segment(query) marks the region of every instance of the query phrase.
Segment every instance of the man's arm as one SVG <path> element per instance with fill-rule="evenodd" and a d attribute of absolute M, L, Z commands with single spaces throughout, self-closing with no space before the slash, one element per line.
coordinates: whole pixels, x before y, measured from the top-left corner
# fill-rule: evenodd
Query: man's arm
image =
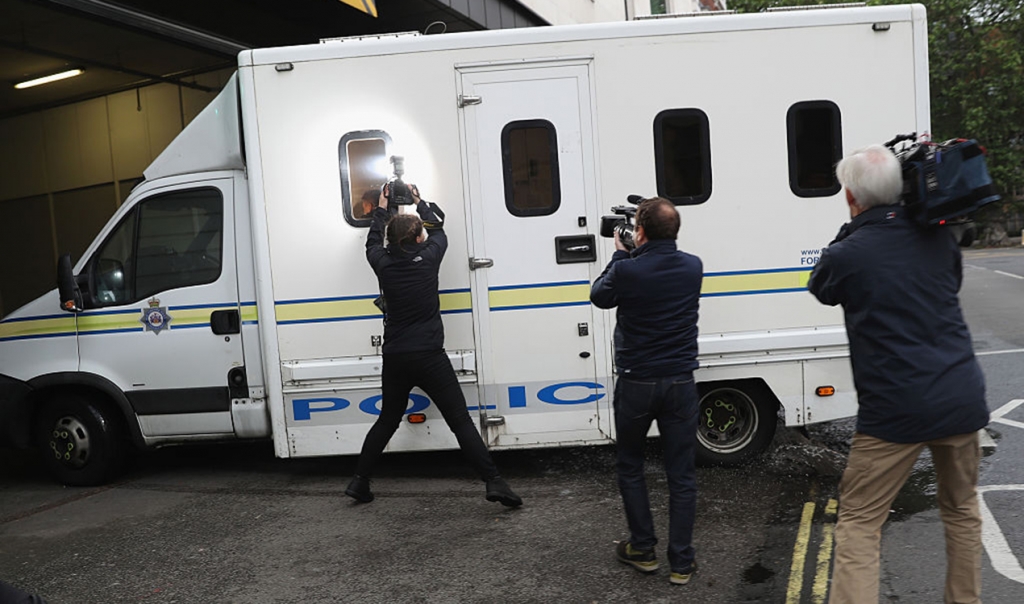
<path fill-rule="evenodd" d="M 390 216 L 385 206 L 384 208 L 378 206 L 373 211 L 372 216 L 372 220 L 366 242 L 366 256 L 368 261 L 372 268 L 376 271 L 381 262 L 386 255 L 386 251 L 383 244 L 385 225 Z"/>
<path fill-rule="evenodd" d="M 599 308 L 608 309 L 618 306 L 618 298 L 616 290 L 614 265 L 618 262 L 628 259 L 630 256 L 628 252 L 621 250 L 617 250 L 613 255 L 611 260 L 602 273 L 595 281 L 592 286 L 590 295 L 590 299 L 593 304 Z"/>
<path fill-rule="evenodd" d="M 842 276 L 836 268 L 834 260 L 829 248 L 826 247 L 812 272 L 808 284 L 808 289 L 821 303 L 832 306 L 840 304 L 844 301 L 842 293 Z"/>
<path fill-rule="evenodd" d="M 418 189 L 413 189 L 413 195 L 417 202 L 416 209 L 423 223 L 428 236 L 424 250 L 429 254 L 436 254 L 438 263 L 442 259 L 448 246 L 447 237 L 443 229 L 444 213 L 436 204 L 424 201 L 418 197 Z"/>

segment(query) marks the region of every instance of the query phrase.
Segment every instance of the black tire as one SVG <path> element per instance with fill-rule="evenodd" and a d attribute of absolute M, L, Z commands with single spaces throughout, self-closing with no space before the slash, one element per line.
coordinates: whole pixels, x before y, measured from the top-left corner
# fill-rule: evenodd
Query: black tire
<path fill-rule="evenodd" d="M 94 400 L 75 392 L 63 392 L 53 396 L 44 403 L 37 417 L 35 426 L 36 442 L 40 450 L 44 464 L 57 481 L 69 486 L 92 486 L 104 484 L 115 478 L 124 468 L 127 445 L 122 418 Z"/>
<path fill-rule="evenodd" d="M 700 394 L 696 458 L 699 465 L 736 466 L 744 464 L 764 451 L 773 439 L 777 421 L 777 403 L 765 385 L 758 381 L 741 381 L 698 384 Z"/>

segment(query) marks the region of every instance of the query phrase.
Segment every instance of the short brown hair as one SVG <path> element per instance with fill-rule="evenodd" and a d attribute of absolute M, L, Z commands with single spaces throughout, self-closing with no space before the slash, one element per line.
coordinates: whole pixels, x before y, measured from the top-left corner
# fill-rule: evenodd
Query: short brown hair
<path fill-rule="evenodd" d="M 643 201 L 639 205 L 636 217 L 636 225 L 643 227 L 645 235 L 648 240 L 676 239 L 680 226 L 680 219 L 679 214 L 674 204 L 665 198 L 655 197 Z"/>
<path fill-rule="evenodd" d="M 412 214 L 397 214 L 391 218 L 387 224 L 387 238 L 389 246 L 400 248 L 406 244 L 415 243 L 423 228 L 422 220 L 416 215 Z"/>

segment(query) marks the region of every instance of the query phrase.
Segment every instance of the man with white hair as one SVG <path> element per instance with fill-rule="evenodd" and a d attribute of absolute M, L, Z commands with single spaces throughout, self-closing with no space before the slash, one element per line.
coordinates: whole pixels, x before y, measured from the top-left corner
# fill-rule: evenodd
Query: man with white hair
<path fill-rule="evenodd" d="M 925 445 L 931 450 L 938 483 L 938 503 L 945 530 L 947 562 L 944 602 L 962 604 L 980 602 L 981 522 L 976 491 L 980 458 L 977 432 L 989 422 L 984 380 L 958 300 L 962 277 L 962 260 L 958 246 L 946 228 L 922 228 L 908 218 L 899 202 L 902 185 L 900 165 L 890 150 L 876 144 L 851 154 L 838 164 L 836 172 L 852 217 L 823 253 L 810 278 L 809 289 L 823 304 L 843 306 L 859 406 L 856 431 L 840 486 L 840 503 L 830 604 L 878 603 L 879 591 L 879 559 L 881 530 L 893 502 Z"/>

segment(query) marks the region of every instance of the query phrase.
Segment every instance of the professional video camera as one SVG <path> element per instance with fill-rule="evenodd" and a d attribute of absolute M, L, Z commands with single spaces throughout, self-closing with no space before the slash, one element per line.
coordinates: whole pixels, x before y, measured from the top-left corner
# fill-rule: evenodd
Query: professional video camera
<path fill-rule="evenodd" d="M 385 184 L 383 190 L 388 202 L 389 211 L 393 214 L 400 212 L 400 206 L 409 206 L 414 204 L 414 202 L 410 188 L 402 179 L 405 172 L 404 167 L 404 157 L 400 156 L 390 156 L 390 162 L 393 167 L 393 172 L 394 176 Z"/>
<path fill-rule="evenodd" d="M 985 150 L 974 140 L 954 139 L 941 143 L 934 143 L 923 137 L 920 141 L 915 133 L 896 136 L 885 144 L 896 156 L 902 166 L 903 188 L 901 199 L 910 216 L 923 226 L 931 226 L 963 223 L 968 216 L 986 204 L 999 200 L 1000 196 L 995 191 L 985 163 Z"/>
<path fill-rule="evenodd" d="M 619 239 L 627 250 L 633 250 L 636 245 L 634 237 L 634 225 L 632 221 L 638 209 L 636 206 L 645 199 L 637 195 L 628 195 L 627 200 L 633 206 L 614 206 L 610 209 L 614 215 L 601 217 L 601 237 L 612 238 L 618 233 Z"/>

